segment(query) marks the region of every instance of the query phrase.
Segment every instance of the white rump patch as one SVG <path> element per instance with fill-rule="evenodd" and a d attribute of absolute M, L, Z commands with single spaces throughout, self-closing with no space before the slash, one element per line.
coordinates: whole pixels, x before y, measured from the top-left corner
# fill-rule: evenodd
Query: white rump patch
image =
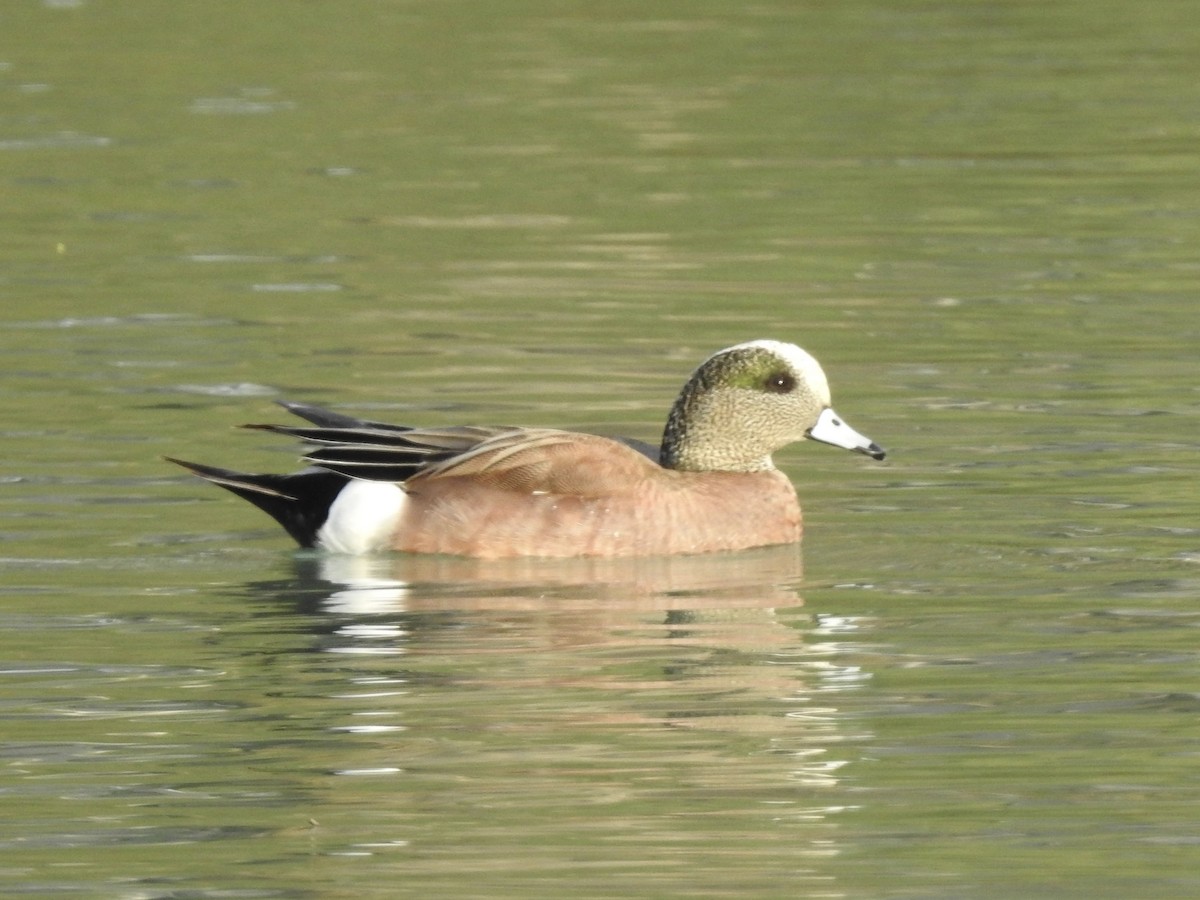
<path fill-rule="evenodd" d="M 389 549 L 390 539 L 408 501 L 407 495 L 397 484 L 360 480 L 352 480 L 341 491 L 331 506 L 326 521 L 317 534 L 320 547 L 331 552 L 349 554 L 365 554 Z"/>

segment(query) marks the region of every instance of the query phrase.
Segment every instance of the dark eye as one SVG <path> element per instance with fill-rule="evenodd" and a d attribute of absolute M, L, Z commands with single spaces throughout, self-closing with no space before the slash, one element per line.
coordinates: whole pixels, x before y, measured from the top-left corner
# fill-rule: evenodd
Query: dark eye
<path fill-rule="evenodd" d="M 781 371 L 770 374 L 765 381 L 764 387 L 768 392 L 781 394 L 790 393 L 796 387 L 796 381 L 794 376 L 789 372 L 785 371 Z"/>

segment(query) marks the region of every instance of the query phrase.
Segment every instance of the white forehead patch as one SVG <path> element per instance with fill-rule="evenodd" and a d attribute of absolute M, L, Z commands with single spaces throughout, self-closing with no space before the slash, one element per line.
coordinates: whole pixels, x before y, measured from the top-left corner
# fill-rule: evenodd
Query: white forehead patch
<path fill-rule="evenodd" d="M 757 348 L 767 350 L 782 359 L 797 375 L 800 380 L 808 385 L 815 396 L 827 405 L 832 401 L 827 378 L 821 366 L 813 356 L 798 346 L 790 343 L 767 339 L 760 339 L 743 343 L 726 349 L 733 350 L 745 348 Z"/>

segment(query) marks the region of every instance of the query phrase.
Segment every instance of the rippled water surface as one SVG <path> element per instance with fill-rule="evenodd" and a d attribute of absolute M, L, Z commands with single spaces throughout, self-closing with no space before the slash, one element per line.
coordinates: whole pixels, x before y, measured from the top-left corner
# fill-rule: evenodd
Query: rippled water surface
<path fill-rule="evenodd" d="M 1200 84 L 1191 4 L 894 2 L 582 4 L 569 2 L 44 2 L 0 10 L 0 174 L 6 242 L 0 257 L 0 431 L 0 894 L 101 898 L 336 897 L 1192 897 L 1200 895 L 1200 528 L 1197 517 L 1200 188 Z M 412 424 L 514 421 L 656 438 L 676 390 L 704 355 L 756 336 L 800 342 L 825 363 L 840 414 L 891 451 L 884 464 L 809 444 L 778 455 L 805 503 L 804 547 L 671 560 L 490 564 L 408 557 L 350 560 L 298 554 L 261 514 L 163 464 L 163 453 L 268 472 L 294 465 L 289 441 L 230 427 L 280 416 L 272 401 L 287 397 Z"/>

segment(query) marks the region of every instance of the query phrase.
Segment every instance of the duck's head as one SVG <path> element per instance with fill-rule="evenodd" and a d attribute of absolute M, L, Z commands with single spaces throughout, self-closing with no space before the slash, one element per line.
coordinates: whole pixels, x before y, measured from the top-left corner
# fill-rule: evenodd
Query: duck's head
<path fill-rule="evenodd" d="M 793 442 L 811 439 L 865 454 L 881 461 L 886 451 L 850 427 L 832 410 L 828 380 L 815 358 L 796 345 L 772 340 L 756 340 L 723 349 L 706 359 L 691 376 L 673 407 L 666 426 L 660 452 L 662 466 L 679 470 L 752 472 L 773 468 L 772 453 Z"/>

